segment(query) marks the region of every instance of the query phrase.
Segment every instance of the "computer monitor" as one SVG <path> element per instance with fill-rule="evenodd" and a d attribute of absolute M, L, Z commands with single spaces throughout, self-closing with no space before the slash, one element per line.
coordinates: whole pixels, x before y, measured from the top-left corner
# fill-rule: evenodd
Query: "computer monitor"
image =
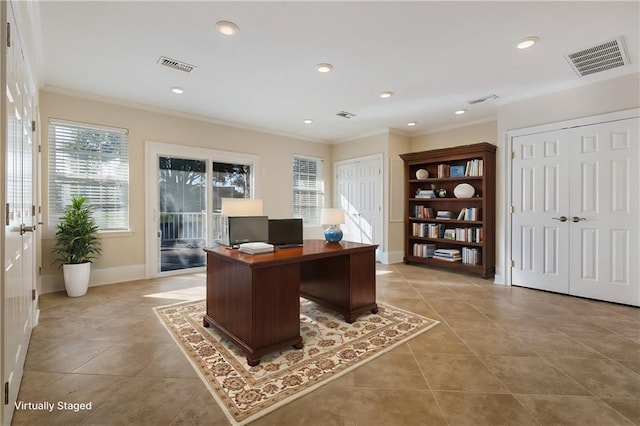
<path fill-rule="evenodd" d="M 237 246 L 243 243 L 252 242 L 268 242 L 269 236 L 268 216 L 230 216 L 228 219 L 229 245 L 233 247 Z"/>
<path fill-rule="evenodd" d="M 299 218 L 292 218 L 288 219 L 269 219 L 268 223 L 269 229 L 269 243 L 277 247 L 296 247 L 303 244 L 303 221 Z"/>

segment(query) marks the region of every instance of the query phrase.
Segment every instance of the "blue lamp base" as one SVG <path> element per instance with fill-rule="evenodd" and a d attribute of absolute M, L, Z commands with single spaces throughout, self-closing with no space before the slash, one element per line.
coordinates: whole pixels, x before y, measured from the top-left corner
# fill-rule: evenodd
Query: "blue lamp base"
<path fill-rule="evenodd" d="M 326 241 L 331 243 L 335 243 L 340 242 L 343 236 L 343 233 L 339 226 L 335 225 L 331 225 L 326 229 L 324 233 Z"/>

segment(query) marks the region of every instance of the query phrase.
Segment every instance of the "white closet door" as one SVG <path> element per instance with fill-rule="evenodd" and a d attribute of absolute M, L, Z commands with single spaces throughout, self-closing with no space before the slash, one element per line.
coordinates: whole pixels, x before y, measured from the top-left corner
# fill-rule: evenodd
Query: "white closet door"
<path fill-rule="evenodd" d="M 570 294 L 603 300 L 635 305 L 640 305 L 640 253 L 639 249 L 640 227 L 639 190 L 640 179 L 638 169 L 640 165 L 639 134 L 639 118 L 597 124 L 571 129 L 571 183 L 570 261 L 571 269 Z"/>
<path fill-rule="evenodd" d="M 343 239 L 347 241 L 382 245 L 382 220 L 381 201 L 382 187 L 381 160 L 377 158 L 364 158 L 340 163 L 335 165 L 336 179 L 336 194 L 335 205 L 341 207 L 345 212 L 345 224 L 342 228 L 344 233 Z"/>
<path fill-rule="evenodd" d="M 569 200 L 569 147 L 567 131 L 557 131 L 514 137 L 512 141 L 513 154 L 512 203 L 514 210 L 512 216 L 512 258 L 514 262 L 512 270 L 512 284 L 567 294 L 569 287 Z"/>

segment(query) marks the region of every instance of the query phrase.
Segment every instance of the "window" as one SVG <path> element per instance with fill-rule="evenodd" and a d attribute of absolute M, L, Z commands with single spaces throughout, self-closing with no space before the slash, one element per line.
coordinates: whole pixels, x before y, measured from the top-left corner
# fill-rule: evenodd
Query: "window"
<path fill-rule="evenodd" d="M 298 218 L 302 218 L 305 225 L 320 225 L 320 211 L 324 204 L 324 182 L 322 176 L 323 161 L 319 159 L 304 157 L 293 157 L 293 217 Z"/>
<path fill-rule="evenodd" d="M 58 222 L 71 198 L 75 196 L 85 196 L 94 209 L 94 216 L 101 231 L 125 231 L 129 229 L 128 159 L 128 130 L 54 120 L 50 120 L 49 125 L 49 223 L 54 224 Z"/>

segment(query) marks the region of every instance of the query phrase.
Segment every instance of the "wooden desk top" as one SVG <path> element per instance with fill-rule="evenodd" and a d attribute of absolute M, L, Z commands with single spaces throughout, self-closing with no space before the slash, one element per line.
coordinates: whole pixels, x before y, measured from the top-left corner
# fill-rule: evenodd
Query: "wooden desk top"
<path fill-rule="evenodd" d="M 338 243 L 329 243 L 324 240 L 304 240 L 303 246 L 299 247 L 285 248 L 275 248 L 274 252 L 254 255 L 239 252 L 238 250 L 230 249 L 224 246 L 204 248 L 205 252 L 222 257 L 232 262 L 236 262 L 245 264 L 251 268 L 269 267 L 274 265 L 292 263 L 328 257 L 343 255 L 350 253 L 374 250 L 379 246 L 371 244 L 363 244 L 346 241 L 341 241 Z"/>

